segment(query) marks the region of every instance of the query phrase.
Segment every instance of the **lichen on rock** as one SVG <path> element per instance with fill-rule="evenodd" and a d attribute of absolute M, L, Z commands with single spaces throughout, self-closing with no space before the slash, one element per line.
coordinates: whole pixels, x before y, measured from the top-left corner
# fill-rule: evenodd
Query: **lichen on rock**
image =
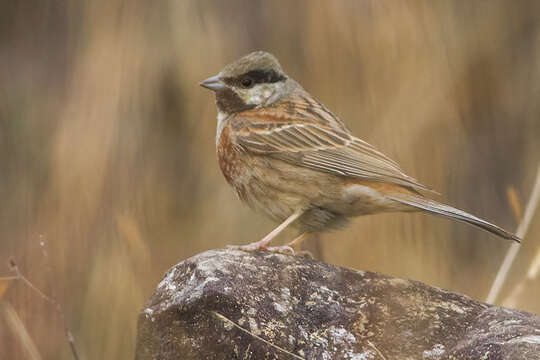
<path fill-rule="evenodd" d="M 136 353 L 137 360 L 160 359 L 166 360 L 179 359 L 406 359 L 540 359 L 540 319 L 533 314 L 491 306 L 460 295 L 414 281 L 398 279 L 376 273 L 351 270 L 301 257 L 263 252 L 248 253 L 230 250 L 214 250 L 197 255 L 178 264 L 168 272 L 140 314 Z"/>

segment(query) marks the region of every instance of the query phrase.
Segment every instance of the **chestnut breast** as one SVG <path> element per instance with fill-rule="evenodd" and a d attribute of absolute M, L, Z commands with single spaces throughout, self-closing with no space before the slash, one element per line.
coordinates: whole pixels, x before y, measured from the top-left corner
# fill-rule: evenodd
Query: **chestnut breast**
<path fill-rule="evenodd" d="M 241 158 L 242 154 L 240 154 L 231 138 L 229 124 L 228 124 L 222 129 L 217 142 L 217 151 L 218 163 L 223 174 L 228 183 L 236 189 L 240 185 L 238 181 L 242 176 L 245 169 L 245 165 Z"/>

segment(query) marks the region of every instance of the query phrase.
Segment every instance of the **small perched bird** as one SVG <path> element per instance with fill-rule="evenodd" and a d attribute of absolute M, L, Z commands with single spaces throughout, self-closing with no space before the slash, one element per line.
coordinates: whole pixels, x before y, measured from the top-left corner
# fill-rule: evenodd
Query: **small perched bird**
<path fill-rule="evenodd" d="M 250 244 L 233 248 L 249 251 L 263 249 L 281 252 L 293 252 L 292 248 L 312 234 L 343 227 L 351 217 L 384 212 L 402 212 L 423 211 L 473 225 L 504 238 L 520 242 L 517 236 L 495 225 L 465 212 L 425 197 L 419 192 L 431 190 L 403 172 L 399 165 L 366 142 L 352 135 L 341 120 L 285 73 L 276 58 L 267 52 L 257 51 L 249 54 L 224 67 L 219 74 L 201 82 L 201 86 L 214 91 L 218 110 L 216 142 L 218 162 L 224 176 L 242 200 L 255 210 L 266 214 L 281 224 L 261 240 Z M 289 225 L 297 226 L 302 234 L 290 243 L 280 247 L 269 247 L 271 240 Z"/>

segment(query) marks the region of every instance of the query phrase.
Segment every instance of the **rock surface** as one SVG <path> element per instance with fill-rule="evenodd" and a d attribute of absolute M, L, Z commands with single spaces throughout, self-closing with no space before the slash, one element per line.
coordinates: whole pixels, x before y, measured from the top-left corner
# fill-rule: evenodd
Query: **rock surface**
<path fill-rule="evenodd" d="M 306 258 L 265 252 L 248 253 L 229 250 L 216 250 L 203 253 L 186 260 L 171 268 L 140 314 L 136 350 L 136 360 L 209 359 L 352 359 L 357 360 L 380 359 L 475 359 L 540 359 L 540 318 L 532 314 L 488 305 L 461 295 L 428 286 L 419 282 L 399 279 L 375 273 L 342 268 Z"/>

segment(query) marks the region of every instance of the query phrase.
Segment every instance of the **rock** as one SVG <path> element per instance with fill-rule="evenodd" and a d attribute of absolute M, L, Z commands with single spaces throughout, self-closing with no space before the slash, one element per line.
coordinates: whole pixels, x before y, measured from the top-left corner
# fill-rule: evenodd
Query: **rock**
<path fill-rule="evenodd" d="M 209 359 L 350 359 L 358 360 L 377 359 L 385 360 L 400 359 L 540 359 L 540 318 L 529 313 L 492 306 L 418 282 L 394 278 L 376 273 L 346 269 L 302 257 L 261 252 L 248 253 L 229 250 L 215 250 L 200 254 L 178 264 L 167 273 L 139 316 L 136 360 Z"/>

